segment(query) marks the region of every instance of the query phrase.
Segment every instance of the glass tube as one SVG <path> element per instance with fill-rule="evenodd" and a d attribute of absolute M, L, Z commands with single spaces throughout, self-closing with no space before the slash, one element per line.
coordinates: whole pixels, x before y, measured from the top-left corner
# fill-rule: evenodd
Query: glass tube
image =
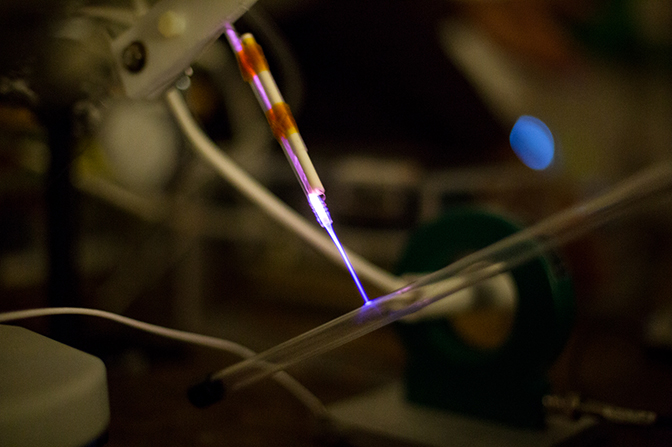
<path fill-rule="evenodd" d="M 390 294 L 380 297 L 357 309 L 255 356 L 210 375 L 210 381 L 220 381 L 226 392 L 232 392 L 303 360 L 328 351 L 417 311 L 441 299 L 448 299 L 456 292 L 479 282 L 510 270 L 544 253 L 552 248 L 576 238 L 597 227 L 634 211 L 636 206 L 651 198 L 668 194 L 672 189 L 672 165 L 662 165 L 648 170 L 623 182 L 605 194 L 553 216 L 535 225 L 463 258 L 442 269 L 422 277 L 414 282 Z"/>

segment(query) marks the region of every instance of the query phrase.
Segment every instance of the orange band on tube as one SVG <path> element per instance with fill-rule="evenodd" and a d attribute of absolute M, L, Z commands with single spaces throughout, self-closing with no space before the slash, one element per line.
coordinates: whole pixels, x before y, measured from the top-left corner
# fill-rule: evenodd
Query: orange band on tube
<path fill-rule="evenodd" d="M 241 42 L 242 44 L 242 50 L 237 53 L 238 64 L 243 78 L 246 82 L 250 82 L 254 76 L 260 72 L 268 69 L 268 65 L 262 49 L 252 36 L 244 36 Z"/>
<path fill-rule="evenodd" d="M 296 124 L 288 104 L 283 102 L 273 105 L 271 109 L 266 112 L 266 116 L 272 131 L 276 139 L 286 138 L 290 134 L 298 132 Z"/>

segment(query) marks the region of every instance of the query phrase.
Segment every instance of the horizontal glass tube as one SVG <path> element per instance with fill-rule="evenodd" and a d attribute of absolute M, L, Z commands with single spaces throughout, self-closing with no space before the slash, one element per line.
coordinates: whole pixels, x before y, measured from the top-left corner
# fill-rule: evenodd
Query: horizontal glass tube
<path fill-rule="evenodd" d="M 544 253 L 550 249 L 582 235 L 599 226 L 632 212 L 646 200 L 672 192 L 672 166 L 664 165 L 646 171 L 623 182 L 605 194 L 549 218 L 533 226 L 463 258 L 440 270 L 422 277 L 414 282 L 390 294 L 380 297 L 361 307 L 327 323 L 246 360 L 210 375 L 210 380 L 220 380 L 228 393 L 234 391 L 310 357 L 326 352 L 417 311 L 441 299 L 449 299 L 455 292 L 512 269 Z"/>

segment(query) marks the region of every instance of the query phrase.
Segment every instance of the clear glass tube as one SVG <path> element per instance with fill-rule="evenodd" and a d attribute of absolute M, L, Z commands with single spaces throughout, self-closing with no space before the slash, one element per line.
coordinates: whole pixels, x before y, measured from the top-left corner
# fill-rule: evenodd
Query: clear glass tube
<path fill-rule="evenodd" d="M 303 360 L 335 348 L 419 310 L 441 299 L 449 299 L 455 292 L 512 269 L 542 254 L 550 249 L 575 238 L 597 227 L 633 211 L 646 200 L 672 192 L 672 165 L 662 165 L 648 170 L 623 182 L 605 194 L 553 216 L 533 226 L 463 258 L 440 270 L 422 277 L 414 282 L 390 294 L 380 297 L 357 309 L 255 356 L 211 375 L 210 380 L 221 381 L 227 392 L 232 392 Z"/>

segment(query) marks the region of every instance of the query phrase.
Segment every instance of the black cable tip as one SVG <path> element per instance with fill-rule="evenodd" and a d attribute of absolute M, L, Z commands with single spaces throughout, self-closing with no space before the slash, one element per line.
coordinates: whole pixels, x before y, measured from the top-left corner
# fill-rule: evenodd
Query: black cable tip
<path fill-rule="evenodd" d="M 215 379 L 215 381 L 209 378 L 204 381 L 191 387 L 187 392 L 188 398 L 192 405 L 198 408 L 205 408 L 222 400 L 225 395 L 225 389 L 223 381 Z"/>

